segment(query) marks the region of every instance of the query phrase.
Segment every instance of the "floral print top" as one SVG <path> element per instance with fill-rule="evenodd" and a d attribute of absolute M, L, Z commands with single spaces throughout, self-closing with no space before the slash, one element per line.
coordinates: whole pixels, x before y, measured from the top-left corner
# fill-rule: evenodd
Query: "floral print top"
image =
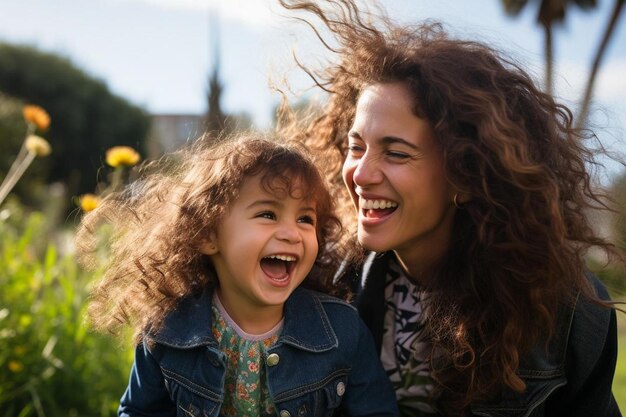
<path fill-rule="evenodd" d="M 282 328 L 283 320 L 267 333 L 259 335 L 252 335 L 243 331 L 230 317 L 215 294 L 213 298 L 212 315 L 212 332 L 218 343 L 221 351 L 225 353 L 227 358 L 225 381 L 225 397 L 219 416 L 228 417 L 266 417 L 276 415 L 274 403 L 270 397 L 263 365 L 265 361 L 267 349 L 275 343 Z"/>
<path fill-rule="evenodd" d="M 430 395 L 433 387 L 428 360 L 430 345 L 423 337 L 422 332 L 423 328 L 422 315 L 426 294 L 421 288 L 412 283 L 402 270 L 399 264 L 395 260 L 390 262 L 386 280 L 385 296 L 386 302 L 386 313 L 384 321 L 383 339 L 381 351 L 381 361 L 395 389 L 401 416 L 406 417 L 420 417 L 437 415 Z"/>

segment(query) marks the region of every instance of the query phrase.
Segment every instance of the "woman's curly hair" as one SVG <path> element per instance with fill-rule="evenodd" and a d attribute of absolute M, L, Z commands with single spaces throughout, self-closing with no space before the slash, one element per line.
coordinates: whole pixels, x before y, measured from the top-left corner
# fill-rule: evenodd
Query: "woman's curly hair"
<path fill-rule="evenodd" d="M 429 121 L 444 157 L 446 177 L 452 187 L 470 198 L 457 210 L 449 253 L 439 261 L 429 299 L 426 328 L 432 342 L 431 365 L 441 403 L 454 415 L 474 402 L 496 395 L 503 385 L 521 393 L 526 386 L 516 372 L 522 355 L 553 332 L 557 310 L 562 303 L 573 303 L 579 291 L 603 305 L 593 293 L 584 274 L 584 253 L 595 245 L 618 257 L 622 255 L 595 234 L 586 216 L 590 209 L 606 208 L 605 200 L 593 187 L 589 168 L 595 166 L 594 154 L 583 142 L 594 135 L 573 128 L 571 111 L 537 88 L 529 75 L 511 59 L 480 42 L 452 39 L 438 23 L 427 22 L 413 26 L 394 24 L 387 16 L 361 13 L 352 0 L 321 2 L 280 0 L 284 8 L 294 11 L 303 11 L 320 20 L 325 30 L 318 30 L 311 21 L 301 18 L 340 60 L 319 71 L 300 65 L 330 97 L 322 114 L 310 124 L 303 140 L 332 162 L 329 177 L 337 187 L 342 187 L 340 165 L 346 154 L 348 133 L 354 119 L 357 100 L 365 87 L 379 83 L 403 83 L 413 98 L 415 115 Z M 335 44 L 323 38 L 329 32 Z"/>
<path fill-rule="evenodd" d="M 97 208 L 83 217 L 76 239 L 79 258 L 84 264 L 96 267 L 100 236 L 106 236 L 108 253 L 104 263 L 103 276 L 93 289 L 89 307 L 89 317 L 97 329 L 115 331 L 122 325 L 130 323 L 139 341 L 146 330 L 158 330 L 166 316 L 182 298 L 199 291 L 207 285 L 217 286 L 217 280 L 208 256 L 202 254 L 199 250 L 237 197 L 243 180 L 259 174 L 263 188 L 278 195 L 305 196 L 316 205 L 319 250 L 313 272 L 303 284 L 319 290 L 332 291 L 332 276 L 338 265 L 339 252 L 334 253 L 341 230 L 340 222 L 334 213 L 334 204 L 325 181 L 301 144 L 248 134 L 223 139 L 202 138 L 192 145 L 145 166 L 140 177 L 122 191 L 108 195 Z"/>

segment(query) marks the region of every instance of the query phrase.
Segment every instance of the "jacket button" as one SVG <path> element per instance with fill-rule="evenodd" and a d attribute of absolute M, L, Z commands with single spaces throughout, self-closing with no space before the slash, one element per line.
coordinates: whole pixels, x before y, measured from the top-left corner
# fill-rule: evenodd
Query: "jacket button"
<path fill-rule="evenodd" d="M 290 412 L 286 410 L 282 410 L 282 412 L 281 410 L 279 414 L 280 416 L 281 417 L 291 417 L 291 416 Z"/>
<path fill-rule="evenodd" d="M 271 367 L 276 365 L 279 363 L 280 359 L 279 355 L 275 353 L 269 354 L 266 360 L 267 365 Z M 287 413 L 287 414 L 283 416 L 282 411 L 281 413 L 281 417 L 285 417 L 289 417 L 289 413 L 287 411 L 283 411 Z"/>
<path fill-rule="evenodd" d="M 338 383 L 336 387 L 336 392 L 338 396 L 343 396 L 345 392 L 345 386 L 344 382 L 338 382 Z"/>

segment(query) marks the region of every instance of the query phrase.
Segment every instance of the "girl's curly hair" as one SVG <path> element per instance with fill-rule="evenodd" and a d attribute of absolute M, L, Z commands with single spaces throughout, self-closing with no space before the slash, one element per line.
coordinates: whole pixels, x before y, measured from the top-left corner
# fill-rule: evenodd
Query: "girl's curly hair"
<path fill-rule="evenodd" d="M 259 175 L 266 191 L 280 195 L 304 195 L 316 205 L 319 250 L 313 273 L 303 282 L 310 287 L 331 292 L 331 280 L 338 264 L 339 253 L 334 252 L 342 227 L 334 212 L 334 204 L 324 181 L 302 144 L 248 134 L 224 139 L 201 138 L 194 144 L 143 167 L 140 177 L 122 191 L 108 195 L 97 208 L 83 217 L 76 239 L 79 258 L 84 264 L 95 266 L 99 237 L 107 236 L 109 245 L 102 278 L 93 289 L 89 307 L 90 319 L 97 329 L 114 331 L 124 324 L 132 324 L 137 341 L 147 329 L 159 329 L 165 317 L 182 298 L 217 282 L 210 259 L 198 251 L 237 197 L 242 183 L 246 178 Z"/>
<path fill-rule="evenodd" d="M 321 7 L 319 1 L 281 0 L 282 6 L 291 11 L 303 11 L 320 20 L 326 32 L 300 17 L 340 60 L 319 71 L 300 65 L 330 97 L 322 114 L 310 124 L 303 140 L 331 161 L 329 176 L 334 185 L 343 188 L 340 165 L 346 154 L 348 132 L 353 122 L 357 100 L 365 87 L 379 83 L 403 83 L 413 98 L 415 115 L 429 121 L 444 157 L 446 177 L 453 188 L 471 197 L 456 213 L 451 250 L 439 261 L 433 286 L 430 290 L 426 329 L 432 341 L 431 364 L 442 405 L 455 415 L 471 403 L 495 395 L 504 386 L 522 392 L 526 386 L 516 372 L 522 355 L 545 336 L 551 337 L 559 304 L 573 303 L 578 291 L 606 306 L 593 293 L 584 274 L 584 252 L 595 245 L 623 259 L 622 254 L 594 233 L 586 215 L 590 209 L 607 208 L 604 198 L 593 188 L 589 168 L 595 166 L 594 154 L 583 142 L 594 135 L 573 128 L 571 111 L 540 90 L 519 64 L 480 42 L 449 38 L 440 24 L 428 22 L 413 26 L 394 24 L 387 16 L 362 13 L 352 0 L 334 0 Z M 323 38 L 329 32 L 334 43 Z"/>

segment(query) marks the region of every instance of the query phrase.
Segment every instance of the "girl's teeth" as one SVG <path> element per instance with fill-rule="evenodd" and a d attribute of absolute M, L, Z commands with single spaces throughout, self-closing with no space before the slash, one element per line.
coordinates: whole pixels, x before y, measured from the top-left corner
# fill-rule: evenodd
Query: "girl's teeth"
<path fill-rule="evenodd" d="M 384 209 L 397 207 L 398 204 L 395 202 L 387 200 L 363 200 L 362 208 L 365 209 Z"/>
<path fill-rule="evenodd" d="M 273 255 L 265 257 L 267 258 L 276 259 L 288 262 L 292 262 L 296 261 L 296 258 L 294 256 L 280 255 Z"/>

